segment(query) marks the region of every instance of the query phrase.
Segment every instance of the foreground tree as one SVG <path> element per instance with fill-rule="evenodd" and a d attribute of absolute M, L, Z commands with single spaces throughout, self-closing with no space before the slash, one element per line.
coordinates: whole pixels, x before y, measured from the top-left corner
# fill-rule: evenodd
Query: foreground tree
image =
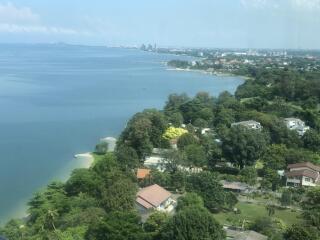
<path fill-rule="evenodd" d="M 215 174 L 205 171 L 198 174 L 194 174 L 188 177 L 187 182 L 187 191 L 196 193 L 201 196 L 204 202 L 205 207 L 209 209 L 212 212 L 218 212 L 224 209 L 228 208 L 232 208 L 237 202 L 237 201 L 233 193 L 228 193 L 224 191 Z"/>
<path fill-rule="evenodd" d="M 110 214 L 105 218 L 94 224 L 90 226 L 85 235 L 85 239 L 88 240 L 136 240 L 145 239 L 144 236 L 143 230 L 140 223 L 140 218 L 137 213 L 129 211 L 130 212 L 114 212 Z"/>
<path fill-rule="evenodd" d="M 263 154 L 266 149 L 267 143 L 267 138 L 265 134 L 261 132 L 256 130 L 248 129 L 242 126 L 236 126 L 232 127 L 229 133 L 225 139 L 223 139 L 223 152 L 225 157 L 232 162 L 240 167 L 241 169 L 246 166 L 250 166 L 254 165 L 255 161 Z"/>
<path fill-rule="evenodd" d="M 294 225 L 288 229 L 287 230 L 284 234 L 284 239 L 287 240 L 313 240 L 317 239 L 315 235 L 306 228 L 306 227 L 298 225 Z"/>
<path fill-rule="evenodd" d="M 306 197 L 302 203 L 303 212 L 303 216 L 310 225 L 314 227 L 319 231 L 320 231 L 320 187 L 316 187 L 311 189 L 307 192 Z"/>
<path fill-rule="evenodd" d="M 192 206 L 197 207 L 204 207 L 204 203 L 203 200 L 198 194 L 194 193 L 185 193 L 187 194 L 183 196 L 178 199 L 178 203 L 176 209 L 176 211 L 180 211 L 180 210 L 188 208 Z"/>
<path fill-rule="evenodd" d="M 103 190 L 102 194 L 102 198 L 101 202 L 103 207 L 107 212 L 114 211 L 127 211 L 133 209 L 136 195 L 137 189 L 136 185 L 129 179 L 124 176 L 120 176 L 122 177 L 120 178 Z"/>
<path fill-rule="evenodd" d="M 162 228 L 159 239 L 164 240 L 200 240 L 211 239 L 220 240 L 225 239 L 225 233 L 223 230 L 221 225 L 217 222 L 213 216 L 209 211 L 202 207 L 189 207 L 191 208 L 186 208 L 180 211 L 170 219 L 166 225 Z"/>

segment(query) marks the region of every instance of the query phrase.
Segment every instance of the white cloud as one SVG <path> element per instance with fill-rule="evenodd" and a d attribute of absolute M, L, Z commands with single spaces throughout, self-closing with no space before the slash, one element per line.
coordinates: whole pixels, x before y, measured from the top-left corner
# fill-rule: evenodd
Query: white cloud
<path fill-rule="evenodd" d="M 0 23 L 0 32 L 5 33 L 30 33 L 51 34 L 72 35 L 80 35 L 78 34 L 85 35 L 90 35 L 90 33 L 88 32 L 75 30 L 73 29 L 57 27 L 51 27 L 40 25 L 20 25 L 16 24 Z"/>
<path fill-rule="evenodd" d="M 302 10 L 320 10 L 320 0 L 292 0 L 290 1 L 293 7 Z"/>
<path fill-rule="evenodd" d="M 33 23 L 38 22 L 39 18 L 38 14 L 33 13 L 31 9 L 27 7 L 18 7 L 12 4 L 13 3 L 8 3 L 6 4 L 0 4 L 0 23 Z"/>
<path fill-rule="evenodd" d="M 294 9 L 300 11 L 315 11 L 320 10 L 320 0 L 280 0 L 282 1 L 276 0 L 240 0 L 242 6 L 248 9 L 276 9 L 281 8 L 285 9 L 289 8 Z"/>
<path fill-rule="evenodd" d="M 42 22 L 40 16 L 32 11 L 29 7 L 18 7 L 13 4 L 9 2 L 10 3 L 4 4 L 0 4 L 0 33 L 26 33 L 33 34 L 31 33 L 42 34 L 70 35 L 90 35 L 90 32 L 86 31 L 78 30 L 70 28 L 60 27 L 47 25 Z"/>

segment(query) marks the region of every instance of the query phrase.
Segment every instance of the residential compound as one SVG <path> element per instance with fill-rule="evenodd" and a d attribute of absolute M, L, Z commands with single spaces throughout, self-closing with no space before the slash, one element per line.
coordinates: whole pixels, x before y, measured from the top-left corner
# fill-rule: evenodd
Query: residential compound
<path fill-rule="evenodd" d="M 259 122 L 252 120 L 247 120 L 249 121 L 244 121 L 233 123 L 231 124 L 232 128 L 233 126 L 237 126 L 240 125 L 250 129 L 261 130 L 262 128 L 261 124 Z"/>
<path fill-rule="evenodd" d="M 285 118 L 284 121 L 288 129 L 293 130 L 294 130 L 300 135 L 298 136 L 302 136 L 304 135 L 306 131 L 310 129 L 310 127 L 305 125 L 305 122 L 297 118 Z"/>
<path fill-rule="evenodd" d="M 304 162 L 306 163 L 302 163 L 290 164 L 287 166 L 288 170 L 285 174 L 287 178 L 286 183 L 287 186 L 292 186 L 296 187 L 301 186 L 313 186 L 320 185 L 320 166 L 317 166 L 309 162 Z"/>

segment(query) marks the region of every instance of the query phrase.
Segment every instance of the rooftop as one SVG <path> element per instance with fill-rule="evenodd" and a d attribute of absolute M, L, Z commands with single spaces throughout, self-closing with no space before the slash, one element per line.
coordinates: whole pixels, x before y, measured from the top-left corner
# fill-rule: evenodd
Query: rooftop
<path fill-rule="evenodd" d="M 303 176 L 311 178 L 315 180 L 318 178 L 319 174 L 317 172 L 310 170 L 306 169 L 304 170 L 300 170 L 290 171 L 286 173 L 286 176 L 289 177 L 296 177 Z"/>
<path fill-rule="evenodd" d="M 243 231 L 228 229 L 226 229 L 227 239 L 242 240 L 267 240 L 268 238 L 268 237 L 257 232 L 253 231 Z"/>
<path fill-rule="evenodd" d="M 137 171 L 137 175 L 136 175 L 138 179 L 143 179 L 147 177 L 150 173 L 150 169 L 140 169 L 140 167 Z"/>
<path fill-rule="evenodd" d="M 301 168 L 306 167 L 312 169 L 312 170 L 320 172 L 320 166 L 314 165 L 313 163 L 309 162 L 305 162 L 301 163 L 290 164 L 286 167 L 289 169 L 297 168 Z"/>
<path fill-rule="evenodd" d="M 172 194 L 160 186 L 156 184 L 149 186 L 141 189 L 137 194 L 136 202 L 148 209 L 152 208 L 153 207 L 158 207 L 162 203 L 168 199 Z"/>
<path fill-rule="evenodd" d="M 232 182 L 224 181 L 225 180 L 221 181 L 221 183 L 223 186 L 223 188 L 234 190 L 246 190 L 248 188 L 247 184 L 240 182 Z"/>

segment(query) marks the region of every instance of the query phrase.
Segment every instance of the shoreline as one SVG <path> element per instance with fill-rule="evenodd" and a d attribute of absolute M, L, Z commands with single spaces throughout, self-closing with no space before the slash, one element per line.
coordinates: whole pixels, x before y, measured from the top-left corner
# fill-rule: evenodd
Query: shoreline
<path fill-rule="evenodd" d="M 231 73 L 214 72 L 206 70 L 195 69 L 185 68 L 180 68 L 170 67 L 166 62 L 167 69 L 165 70 L 170 71 L 174 71 L 187 72 L 191 72 L 203 74 L 210 75 L 218 77 L 238 77 L 244 79 L 246 82 L 246 80 L 250 80 L 251 78 L 247 76 L 238 75 Z"/>
<path fill-rule="evenodd" d="M 95 159 L 94 154 L 93 152 L 85 152 L 87 153 L 82 153 L 76 154 L 73 156 L 72 161 L 68 163 L 66 167 L 68 173 L 64 173 L 64 170 L 62 171 L 63 173 L 59 173 L 57 177 L 60 181 L 64 182 L 68 180 L 70 177 L 73 170 L 82 168 L 89 169 L 93 164 Z M 16 210 L 11 213 L 12 217 L 8 217 L 8 219 L 5 218 L 0 220 L 0 227 L 5 225 L 6 223 L 12 219 L 27 219 L 29 215 L 27 212 L 27 207 L 25 203 L 29 200 L 30 200 L 29 196 L 28 198 L 21 200 L 21 202 L 17 205 Z"/>
<path fill-rule="evenodd" d="M 95 161 L 95 156 L 94 152 L 84 152 L 86 153 L 81 153 L 73 155 L 73 157 L 71 154 L 70 158 L 74 157 L 72 161 L 77 161 L 74 164 L 67 162 L 67 171 L 63 170 L 63 174 L 59 174 L 53 179 L 65 182 L 69 179 L 73 170 L 83 168 L 90 169 L 88 168 L 92 167 Z M 193 72 L 201 74 L 212 75 L 212 76 L 233 77 L 242 77 L 240 76 L 235 76 L 237 75 L 209 72 L 211 71 L 193 69 L 171 68 L 168 66 L 167 62 L 163 62 L 161 63 L 168 67 L 164 70 L 171 71 L 178 71 Z M 14 218 L 18 218 L 23 219 L 28 216 L 27 211 L 27 207 L 24 203 L 24 207 L 18 210 L 19 213 L 14 215 L 18 215 L 21 217 L 14 217 L 10 216 L 6 219 L 0 221 L 0 226 L 5 224 L 9 221 Z M 40 190 L 46 187 L 45 184 Z M 26 200 L 30 200 L 29 196 Z M 25 202 L 24 199 L 23 202 Z M 50 182 L 52 181 L 51 179 Z"/>
<path fill-rule="evenodd" d="M 74 157 L 77 161 L 80 161 L 80 166 L 79 166 L 74 169 L 83 168 L 87 168 L 87 169 L 91 167 L 94 161 L 94 157 L 92 152 L 86 152 L 88 153 L 75 154 Z"/>

